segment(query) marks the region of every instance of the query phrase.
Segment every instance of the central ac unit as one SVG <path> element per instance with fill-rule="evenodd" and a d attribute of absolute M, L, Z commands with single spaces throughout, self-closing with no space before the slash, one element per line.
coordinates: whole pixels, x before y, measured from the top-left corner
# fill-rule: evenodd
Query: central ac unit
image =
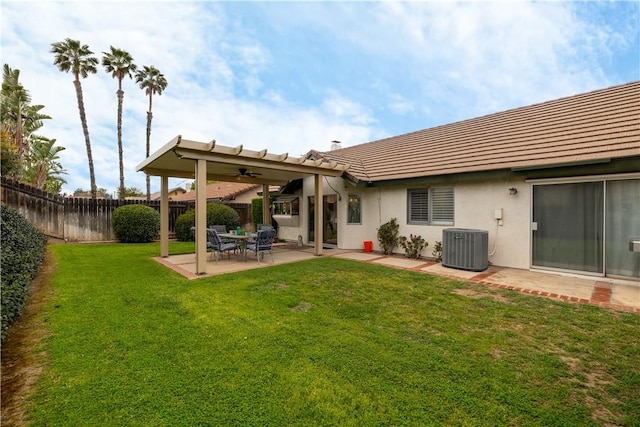
<path fill-rule="evenodd" d="M 443 230 L 442 255 L 442 266 L 471 271 L 482 271 L 488 268 L 488 231 L 483 230 L 450 228 Z"/>

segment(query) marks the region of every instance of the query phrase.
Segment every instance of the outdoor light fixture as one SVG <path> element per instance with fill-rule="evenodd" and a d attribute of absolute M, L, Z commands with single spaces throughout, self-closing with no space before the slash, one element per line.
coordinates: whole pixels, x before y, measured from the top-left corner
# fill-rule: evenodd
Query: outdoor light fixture
<path fill-rule="evenodd" d="M 515 187 L 511 187 L 510 189 L 509 187 L 509 194 L 512 195 L 516 195 L 518 191 Z"/>

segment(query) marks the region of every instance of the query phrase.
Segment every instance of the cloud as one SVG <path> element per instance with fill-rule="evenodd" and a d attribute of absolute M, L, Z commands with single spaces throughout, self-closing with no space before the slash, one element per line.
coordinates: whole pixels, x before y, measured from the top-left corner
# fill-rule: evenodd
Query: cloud
<path fill-rule="evenodd" d="M 2 2 L 2 60 L 20 71 L 22 83 L 51 117 L 41 132 L 67 148 L 61 154 L 63 166 L 69 171 L 67 191 L 89 187 L 85 144 L 71 75 L 59 72 L 52 63 L 51 43 L 70 37 L 89 45 L 99 58 L 111 45 L 129 51 L 138 65 L 154 65 L 164 73 L 169 84 L 163 95 L 154 97 L 151 149 L 156 150 L 178 134 L 190 139 L 205 141 L 216 139 L 222 145 L 244 144 L 247 148 L 300 155 L 311 149 L 329 149 L 331 140 L 341 140 L 345 146 L 629 81 L 628 75 L 638 76 L 638 3 L 506 2 L 189 2 L 185 1 L 103 2 Z M 102 69 L 82 82 L 98 183 L 112 191 L 118 186 L 116 119 L 116 81 Z M 123 136 L 126 186 L 145 187 L 145 177 L 134 169 L 144 159 L 147 98 L 131 79 L 125 81 Z"/>

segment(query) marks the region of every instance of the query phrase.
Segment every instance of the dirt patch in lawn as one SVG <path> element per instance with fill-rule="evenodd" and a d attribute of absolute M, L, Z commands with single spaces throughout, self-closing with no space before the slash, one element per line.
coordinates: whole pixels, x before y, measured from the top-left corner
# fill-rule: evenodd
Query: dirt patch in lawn
<path fill-rule="evenodd" d="M 488 298 L 492 299 L 495 301 L 505 303 L 510 303 L 510 300 L 501 294 L 488 291 L 480 291 L 472 289 L 457 289 L 452 292 L 458 295 L 465 296 L 473 299 Z"/>
<path fill-rule="evenodd" d="M 582 361 L 577 358 L 564 356 L 560 356 L 560 360 L 566 364 L 570 372 L 576 375 L 568 381 L 576 383 L 575 392 L 585 403 L 591 410 L 591 415 L 593 420 L 606 426 L 613 426 L 618 425 L 608 422 L 608 420 L 620 418 L 622 414 L 614 413 L 607 408 L 613 407 L 615 401 L 607 397 L 606 391 L 606 387 L 612 384 L 612 381 L 606 379 L 607 374 L 604 368 L 597 366 L 589 368 L 583 365 Z"/>
<path fill-rule="evenodd" d="M 306 312 L 315 306 L 313 304 L 305 301 L 301 301 L 298 305 L 290 309 L 293 311 L 296 312 Z"/>
<path fill-rule="evenodd" d="M 2 360 L 1 367 L 2 371 L 1 386 L 1 404 L 2 408 L 1 419 L 2 426 L 20 426 L 27 425 L 26 412 L 27 398 L 33 391 L 35 385 L 43 372 L 43 354 L 36 351 L 42 341 L 49 333 L 40 314 L 53 293 L 50 283 L 50 278 L 56 267 L 53 255 L 47 249 L 43 264 L 30 286 L 28 298 L 22 315 L 8 330 L 1 352 Z"/>

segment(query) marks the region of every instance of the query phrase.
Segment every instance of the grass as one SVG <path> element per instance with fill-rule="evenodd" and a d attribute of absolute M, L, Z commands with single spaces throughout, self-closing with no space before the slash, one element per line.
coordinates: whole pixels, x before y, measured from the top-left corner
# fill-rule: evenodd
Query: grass
<path fill-rule="evenodd" d="M 33 425 L 122 425 L 130 426 L 221 425 L 388 426 L 407 425 L 640 425 L 640 316 L 586 305 L 573 304 L 359 262 L 327 258 L 190 281 L 151 260 L 160 252 L 157 244 L 52 245 L 58 268 L 52 278 L 54 294 L 42 315 L 51 333 L 38 351 L 46 369 L 28 406 Z M 172 253 L 193 251 L 193 244 L 176 243 L 171 246 Z"/>

